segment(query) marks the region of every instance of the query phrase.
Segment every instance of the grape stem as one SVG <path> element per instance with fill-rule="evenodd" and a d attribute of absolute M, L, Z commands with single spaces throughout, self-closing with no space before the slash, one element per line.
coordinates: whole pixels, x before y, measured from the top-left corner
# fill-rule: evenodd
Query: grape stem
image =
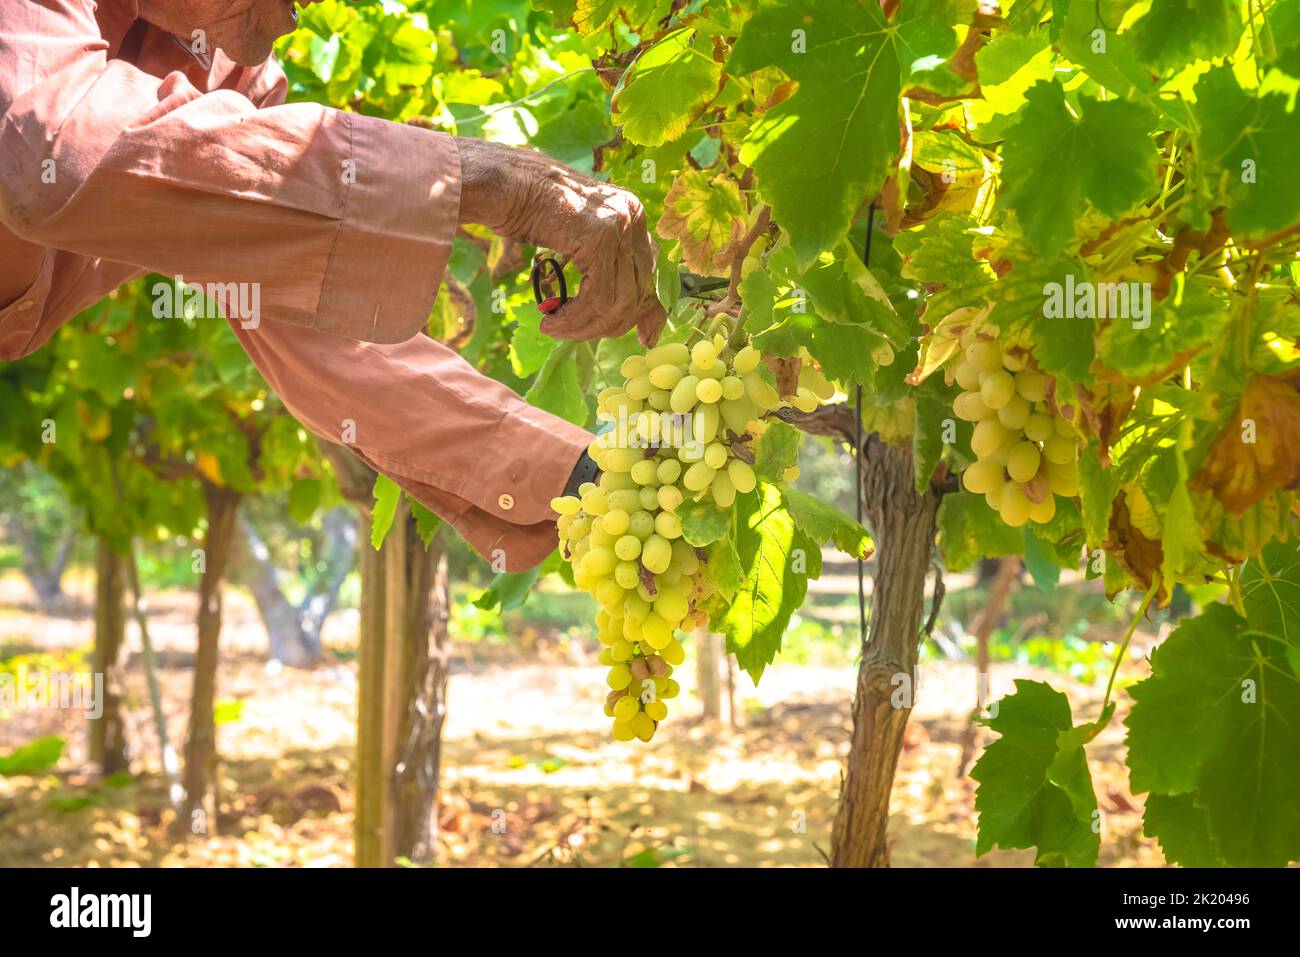
<path fill-rule="evenodd" d="M 752 248 L 771 224 L 771 207 L 765 203 L 760 209 L 753 225 L 738 244 L 732 258 L 730 273 L 730 283 L 725 296 L 706 310 L 708 316 L 716 316 L 720 313 L 728 312 L 740 303 L 738 288 L 742 279 L 743 263 Z"/>
<path fill-rule="evenodd" d="M 1114 684 L 1121 663 L 1138 625 L 1145 615 L 1159 587 L 1160 581 L 1159 573 L 1155 572 L 1151 584 L 1129 627 L 1118 651 L 1107 684 L 1101 712 L 1105 714 L 1110 703 Z"/>

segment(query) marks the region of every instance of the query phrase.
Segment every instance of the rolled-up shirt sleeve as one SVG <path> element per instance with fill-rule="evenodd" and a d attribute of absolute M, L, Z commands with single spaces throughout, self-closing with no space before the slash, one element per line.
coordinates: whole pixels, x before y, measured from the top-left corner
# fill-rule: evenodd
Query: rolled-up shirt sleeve
<path fill-rule="evenodd" d="M 179 70 L 160 78 L 109 55 L 89 3 L 0 0 L 0 193 L 0 221 L 18 237 L 33 243 L 205 283 L 258 283 L 262 313 L 269 319 L 372 342 L 403 342 L 425 326 L 450 251 L 459 213 L 459 157 L 452 137 L 308 103 L 261 108 L 236 89 L 199 90 Z"/>
<path fill-rule="evenodd" d="M 347 446 L 448 522 L 500 571 L 518 571 L 539 563 L 558 543 L 550 499 L 561 494 L 581 454 L 593 437 L 587 431 L 530 405 L 507 387 L 480 374 L 451 349 L 422 334 L 400 344 L 367 344 L 269 322 L 251 329 L 231 320 L 230 325 L 249 356 L 297 419 L 321 438 Z"/>

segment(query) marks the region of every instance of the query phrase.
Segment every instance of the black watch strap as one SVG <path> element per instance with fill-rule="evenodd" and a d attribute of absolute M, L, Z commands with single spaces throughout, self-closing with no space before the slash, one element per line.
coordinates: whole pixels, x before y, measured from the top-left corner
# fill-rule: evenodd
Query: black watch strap
<path fill-rule="evenodd" d="M 594 482 L 601 472 L 598 465 L 590 456 L 588 452 L 584 449 L 574 469 L 564 490 L 564 496 L 578 496 L 578 489 L 587 482 Z"/>

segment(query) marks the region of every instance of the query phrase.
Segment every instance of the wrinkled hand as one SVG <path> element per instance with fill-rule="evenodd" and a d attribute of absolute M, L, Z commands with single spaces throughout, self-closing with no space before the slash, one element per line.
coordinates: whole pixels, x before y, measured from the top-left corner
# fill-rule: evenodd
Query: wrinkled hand
<path fill-rule="evenodd" d="M 615 338 L 635 326 L 641 343 L 649 348 L 657 341 L 667 318 L 655 291 L 654 271 L 657 248 L 646 227 L 644 208 L 631 193 L 581 174 L 537 152 L 468 138 L 458 138 L 462 179 L 460 222 L 484 225 L 499 235 L 568 255 L 584 278 L 578 295 L 542 321 L 542 332 L 560 339 Z"/>

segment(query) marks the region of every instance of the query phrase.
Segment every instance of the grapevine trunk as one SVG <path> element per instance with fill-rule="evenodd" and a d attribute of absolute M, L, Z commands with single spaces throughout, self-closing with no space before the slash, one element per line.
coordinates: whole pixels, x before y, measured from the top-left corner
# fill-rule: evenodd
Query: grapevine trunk
<path fill-rule="evenodd" d="M 874 435 L 869 437 L 860 460 L 863 499 L 877 547 L 877 567 L 871 601 L 869 632 L 859 669 L 854 703 L 851 747 L 832 835 L 831 867 L 884 867 L 889 865 L 888 823 L 890 794 L 907 720 L 916 694 L 916 669 L 925 587 L 936 530 L 936 516 L 942 493 L 933 486 L 916 493 L 911 449 L 888 445 Z"/>

